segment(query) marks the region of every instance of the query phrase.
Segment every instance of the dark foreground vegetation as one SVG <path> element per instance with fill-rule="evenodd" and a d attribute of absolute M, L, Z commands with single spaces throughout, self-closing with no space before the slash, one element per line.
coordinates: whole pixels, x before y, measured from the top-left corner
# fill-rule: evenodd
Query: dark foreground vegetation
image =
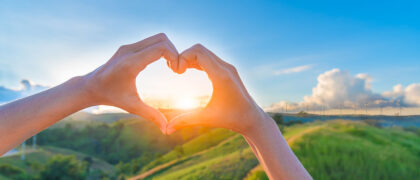
<path fill-rule="evenodd" d="M 159 130 L 147 121 L 130 116 L 121 115 L 108 115 L 101 117 L 90 115 L 95 121 L 72 119 L 63 121 L 58 125 L 48 129 L 37 135 L 37 148 L 32 150 L 31 139 L 27 141 L 25 159 L 21 160 L 20 154 L 13 155 L 0 158 L 0 179 L 124 179 L 132 177 L 144 179 L 267 179 L 266 175 L 244 139 L 239 134 L 223 129 L 211 129 L 203 128 L 187 129 L 170 136 L 163 136 Z M 417 179 L 420 175 L 420 131 L 418 127 L 383 127 L 373 119 L 360 121 L 340 120 L 306 122 L 302 121 L 285 121 L 281 115 L 277 114 L 272 117 L 279 125 L 287 141 L 306 168 L 315 179 Z M 89 120 L 89 114 L 82 117 Z"/>

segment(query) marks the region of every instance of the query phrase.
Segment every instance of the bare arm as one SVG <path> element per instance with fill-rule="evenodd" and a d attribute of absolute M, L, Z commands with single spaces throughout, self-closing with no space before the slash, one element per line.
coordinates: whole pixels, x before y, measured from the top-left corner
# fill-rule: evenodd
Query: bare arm
<path fill-rule="evenodd" d="M 5 153 L 25 140 L 55 123 L 59 120 L 75 112 L 92 105 L 92 101 L 84 90 L 79 87 L 84 87 L 84 82 L 82 77 L 76 77 L 56 87 L 32 96 L 4 105 L 0 107 L 0 155 Z"/>
<path fill-rule="evenodd" d="M 306 170 L 302 165 L 284 139 L 278 127 L 275 123 L 254 101 L 247 91 L 240 78 L 235 68 L 222 60 L 202 45 L 196 45 L 180 54 L 179 64 L 180 62 L 179 73 L 184 72 L 186 68 L 195 68 L 206 72 L 213 85 L 213 93 L 210 102 L 204 109 L 176 117 L 169 122 L 167 129 L 169 134 L 184 127 L 200 125 L 203 126 L 227 128 L 240 133 L 244 136 L 267 173 L 270 179 L 312 179 Z"/>
<path fill-rule="evenodd" d="M 8 104 L 0 106 L 0 156 L 30 137 L 55 123 L 65 117 L 84 108 L 95 105 L 109 105 L 121 108 L 131 113 L 136 114 L 154 122 L 157 126 L 161 128 L 162 132 L 166 132 L 166 119 L 159 111 L 145 104 L 138 95 L 135 82 L 137 75 L 149 64 L 163 57 L 168 60 L 168 65 L 175 69 L 177 68 L 178 60 L 178 53 L 173 45 L 164 34 L 159 34 L 135 43 L 122 46 L 107 63 L 87 75 L 73 78 L 63 84 L 40 93 Z"/>
<path fill-rule="evenodd" d="M 311 177 L 292 151 L 282 135 L 278 127 L 272 119 L 267 115 L 266 119 L 260 122 L 266 121 L 266 125 L 262 125 L 258 128 L 256 128 L 244 136 L 248 139 L 247 141 L 251 146 L 255 146 L 258 154 L 256 154 L 259 158 L 260 162 L 270 178 L 271 179 L 311 179 Z"/>

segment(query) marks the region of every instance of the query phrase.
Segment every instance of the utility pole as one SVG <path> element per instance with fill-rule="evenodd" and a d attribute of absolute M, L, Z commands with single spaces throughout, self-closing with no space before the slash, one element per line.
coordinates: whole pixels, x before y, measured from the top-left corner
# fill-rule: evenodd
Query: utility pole
<path fill-rule="evenodd" d="M 35 134 L 32 138 L 32 149 L 36 150 L 34 149 L 36 149 L 36 145 L 37 135 Z"/>
<path fill-rule="evenodd" d="M 354 115 L 358 114 L 357 113 L 357 105 L 354 104 L 353 107 L 354 111 Z"/>
<path fill-rule="evenodd" d="M 383 108 L 381 104 L 380 107 L 380 115 L 383 115 Z"/>
<path fill-rule="evenodd" d="M 365 103 L 365 114 L 367 117 L 368 113 L 368 108 L 367 110 L 368 103 Z"/>
<path fill-rule="evenodd" d="M 400 100 L 397 100 L 397 102 L 399 110 L 398 116 L 401 116 L 401 107 Z"/>
<path fill-rule="evenodd" d="M 399 105 L 399 115 L 402 116 L 402 108 L 400 104 Z"/>
<path fill-rule="evenodd" d="M 21 160 L 25 160 L 25 153 L 26 141 L 24 141 L 21 146 Z"/>
<path fill-rule="evenodd" d="M 287 102 L 285 106 L 286 110 L 286 114 L 288 111 L 287 106 Z"/>

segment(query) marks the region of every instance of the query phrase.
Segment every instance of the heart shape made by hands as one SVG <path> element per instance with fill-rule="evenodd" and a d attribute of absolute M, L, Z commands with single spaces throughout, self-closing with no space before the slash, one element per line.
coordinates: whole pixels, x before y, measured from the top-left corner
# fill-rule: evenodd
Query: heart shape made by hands
<path fill-rule="evenodd" d="M 224 61 L 202 45 L 197 44 L 179 54 L 175 47 L 164 34 L 159 34 L 135 43 L 121 46 L 107 63 L 85 76 L 88 91 L 91 95 L 96 104 L 115 106 L 152 121 L 160 128 L 163 133 L 169 134 L 184 127 L 201 125 L 211 127 L 227 128 L 239 132 L 246 131 L 256 124 L 255 119 L 264 118 L 265 114 L 256 104 L 248 93 L 239 76 L 234 66 Z M 180 108 L 192 108 L 182 96 L 188 96 L 192 98 L 206 92 L 211 95 L 209 102 L 203 109 L 180 115 L 168 121 L 159 110 L 145 103 L 139 94 L 138 88 L 146 92 L 142 96 L 147 99 L 148 93 L 164 99 L 162 92 L 167 92 L 166 97 L 178 98 Z M 199 89 L 191 88 L 185 80 L 189 76 L 196 81 L 192 83 L 193 87 L 198 85 Z M 162 58 L 166 59 L 167 64 L 170 68 L 163 69 L 164 65 L 158 63 L 152 64 Z M 187 73 L 183 74 L 188 69 L 194 69 L 201 70 L 201 72 Z M 168 106 L 172 108 L 178 108 L 168 101 L 163 107 Z M 138 78 L 142 82 L 142 77 L 146 78 L 139 87 L 136 82 Z M 170 73 L 170 69 L 179 74 Z M 155 65 L 158 70 L 152 71 Z M 154 78 L 167 78 L 160 80 Z M 147 74 L 153 77 L 148 78 Z M 174 79 L 168 78 L 172 76 Z"/>
<path fill-rule="evenodd" d="M 162 109 L 189 110 L 204 107 L 208 102 L 212 93 L 212 85 L 205 72 L 199 71 L 194 69 L 190 69 L 181 74 L 174 73 L 170 68 L 165 67 L 166 61 L 164 60 L 159 60 L 149 65 L 148 65 L 146 69 L 141 72 L 136 81 L 138 92 L 145 103 L 155 108 Z"/>

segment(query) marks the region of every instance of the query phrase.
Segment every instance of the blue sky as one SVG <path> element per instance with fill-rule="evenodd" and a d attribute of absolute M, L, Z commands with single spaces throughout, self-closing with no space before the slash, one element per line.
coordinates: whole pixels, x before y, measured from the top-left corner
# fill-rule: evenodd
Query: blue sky
<path fill-rule="evenodd" d="M 0 10 L 0 86 L 17 89 L 22 78 L 47 86 L 54 86 L 73 76 L 85 74 L 102 64 L 111 56 L 120 45 L 134 42 L 160 32 L 165 32 L 177 47 L 180 52 L 199 41 L 227 61 L 237 66 L 244 81 L 259 104 L 265 106 L 282 101 L 301 102 L 304 96 L 312 95 L 312 89 L 318 85 L 317 77 L 326 72 L 336 68 L 355 76 L 360 73 L 368 74 L 371 91 L 378 93 L 391 91 L 395 85 L 400 84 L 405 87 L 420 82 L 420 3 L 415 2 L 353 1 L 347 3 L 338 1 L 185 1 L 156 0 L 152 1 L 101 1 L 101 3 L 93 1 L 34 1 L 30 2 L 8 1 L 1 2 Z M 153 91 L 152 87 L 159 87 L 151 81 L 172 80 L 159 77 L 170 73 L 161 63 L 152 66 L 144 80 L 144 92 Z M 197 92 L 209 92 L 209 83 L 200 72 L 193 72 L 181 81 L 204 82 L 201 88 L 194 87 Z"/>

